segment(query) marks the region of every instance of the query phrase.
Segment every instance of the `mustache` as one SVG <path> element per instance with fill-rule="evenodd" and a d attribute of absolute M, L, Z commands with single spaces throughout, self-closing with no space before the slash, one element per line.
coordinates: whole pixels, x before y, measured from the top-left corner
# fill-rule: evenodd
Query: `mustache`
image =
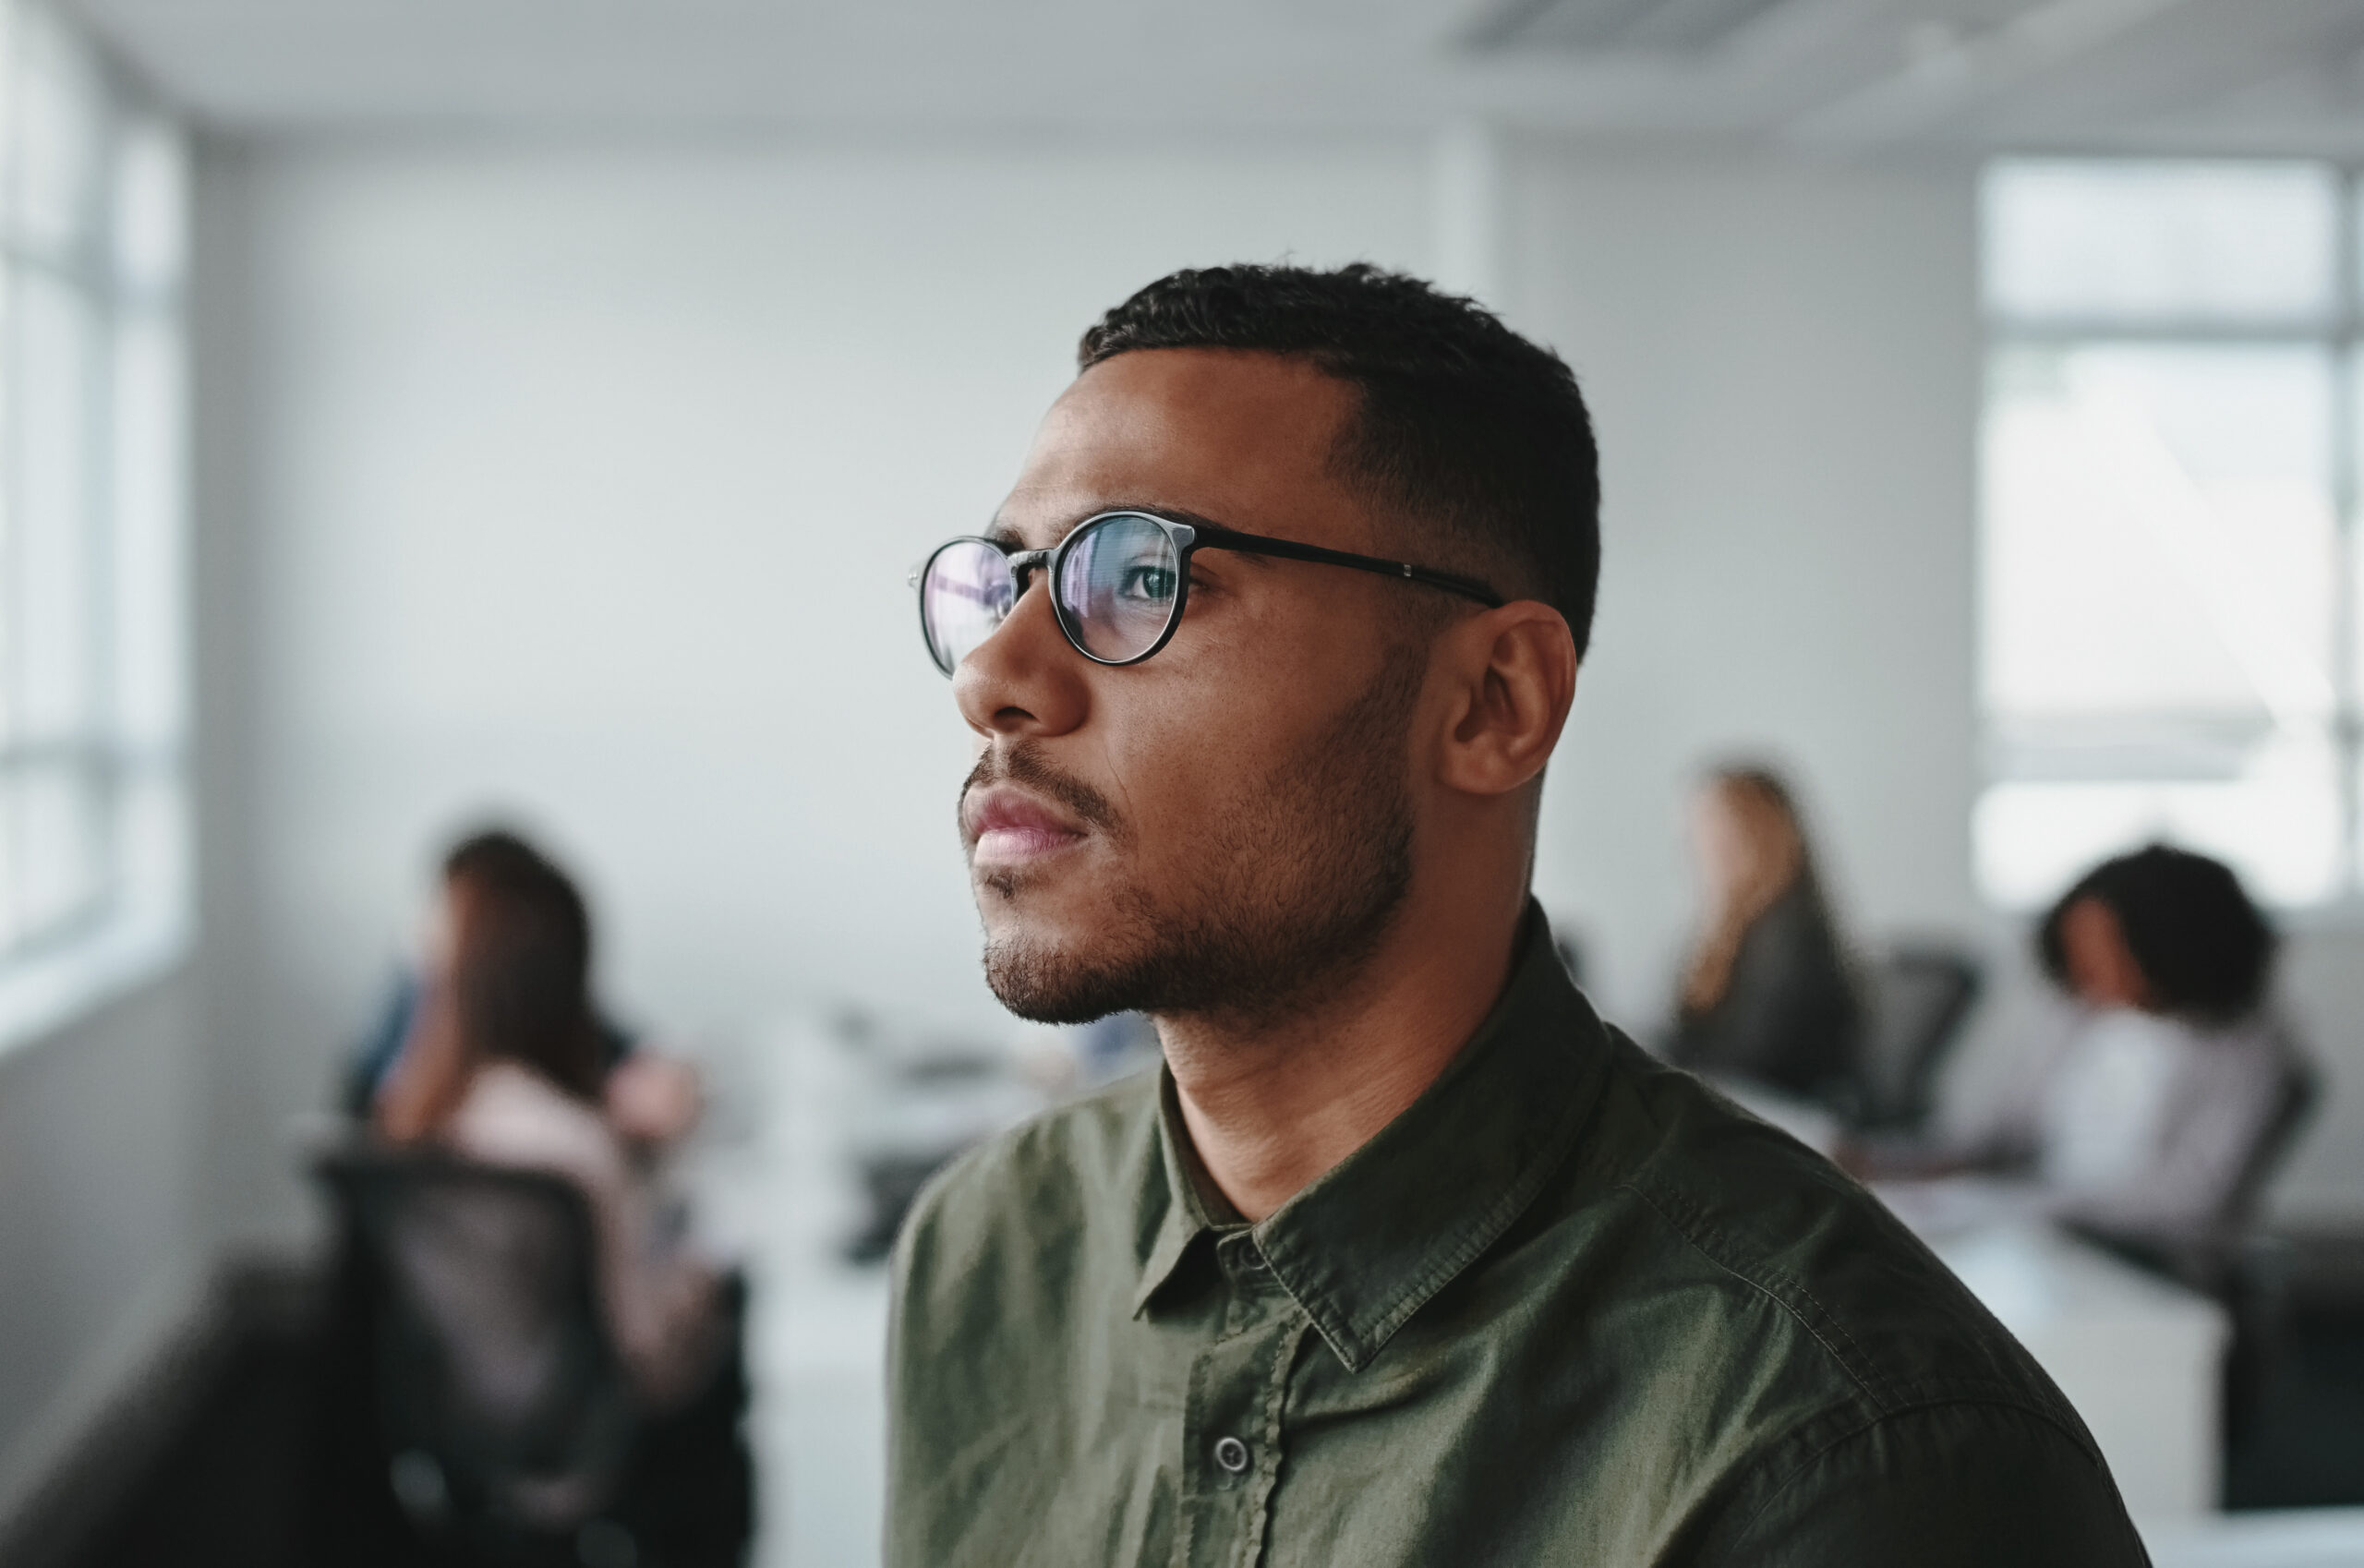
<path fill-rule="evenodd" d="M 1023 745 L 1007 750 L 993 748 L 981 756 L 962 785 L 961 799 L 977 788 L 1007 782 L 1031 790 L 1068 809 L 1082 824 L 1115 834 L 1122 827 L 1121 819 L 1104 794 L 1085 782 L 1053 766 L 1034 747 Z"/>

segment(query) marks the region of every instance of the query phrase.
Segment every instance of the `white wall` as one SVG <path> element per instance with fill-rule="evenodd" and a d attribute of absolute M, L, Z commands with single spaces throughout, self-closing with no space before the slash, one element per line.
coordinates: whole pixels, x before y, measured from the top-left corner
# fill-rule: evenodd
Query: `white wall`
<path fill-rule="evenodd" d="M 200 345 L 209 595 L 244 634 L 217 674 L 242 693 L 232 735 L 213 735 L 216 865 L 238 886 L 214 890 L 221 1031 L 240 1058 L 223 1081 L 218 1184 L 234 1227 L 281 1235 L 304 1211 L 278 1167 L 272 1124 L 322 1097 L 331 1064 L 392 960 L 438 839 L 488 805 L 522 812 L 587 871 L 606 923 L 610 989 L 625 1007 L 669 1027 L 694 1027 L 841 1000 L 1003 1027 L 977 977 L 975 932 L 951 821 L 968 742 L 918 640 L 906 573 L 934 542 L 988 518 L 1094 314 L 1174 265 L 1249 257 L 1427 262 L 1425 150 L 1405 144 L 937 148 L 330 146 L 213 154 L 199 177 L 206 318 L 246 325 Z"/>
<path fill-rule="evenodd" d="M 139 1374 L 198 1301 L 206 1249 L 194 1192 L 203 1100 L 189 979 L 185 973 L 141 988 L 50 1036 L 0 1054 L 0 1553 L 20 1508 L 128 1380 Z"/>
<path fill-rule="evenodd" d="M 520 811 L 588 871 L 607 920 L 610 988 L 628 1010 L 677 1029 L 842 1001 L 997 1028 L 974 971 L 975 935 L 948 820 L 967 744 L 914 638 L 904 573 L 927 545 L 987 515 L 1093 312 L 1173 265 L 1242 257 L 1369 258 L 1421 269 L 1436 255 L 1429 157 L 1417 144 L 1116 141 L 1105 146 L 314 142 L 213 151 L 200 175 L 200 565 L 213 642 L 208 762 L 209 1023 L 219 1047 L 211 1191 L 228 1235 L 288 1236 L 307 1210 L 273 1128 L 324 1095 L 333 1059 L 394 957 L 432 845 L 481 808 Z M 1972 452 L 1980 378 L 1971 171 L 1868 169 L 1736 156 L 1611 155 L 1529 143 L 1500 170 L 1499 297 L 1513 320 L 1569 356 L 1596 409 L 1605 456 L 1607 561 L 1599 631 L 1548 802 L 1538 890 L 1585 939 L 1605 1004 L 1638 1024 L 1658 1012 L 1689 906 L 1681 802 L 1700 764 L 1735 752 L 1773 755 L 1804 785 L 1841 901 L 1865 933 L 1993 931 L 1971 887 Z M 2307 1158 L 2308 1189 L 2335 1199 L 2364 1175 L 2364 1104 L 2340 1099 Z M 2294 967 L 2305 1007 L 2346 1018 L 2310 947 Z M 2325 1039 L 2327 1056 L 2364 1063 L 2363 1037 Z"/>
<path fill-rule="evenodd" d="M 1550 796 L 1538 886 L 1549 906 L 1574 914 L 1607 1005 L 1638 1022 L 1660 1013 L 1693 894 L 1683 835 L 1684 802 L 1702 765 L 1730 755 L 1767 755 L 1788 767 L 1815 818 L 1835 895 L 1866 929 L 1974 929 L 1980 917 L 1968 870 L 1968 817 L 1972 792 L 1972 449 L 1981 368 L 1974 304 L 1973 186 L 1970 173 L 1887 172 L 1743 158 L 1606 159 L 1545 147 L 1516 156 L 1510 183 L 1508 312 L 1571 360 L 1593 406 L 1603 456 L 1604 573 L 1597 633 Z"/>

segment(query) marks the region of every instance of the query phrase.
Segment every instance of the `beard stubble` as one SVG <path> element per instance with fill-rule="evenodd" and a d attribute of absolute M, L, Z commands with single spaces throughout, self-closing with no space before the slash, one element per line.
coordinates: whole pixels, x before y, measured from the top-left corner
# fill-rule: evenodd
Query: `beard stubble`
<path fill-rule="evenodd" d="M 1405 743 L 1408 717 L 1426 672 L 1426 648 L 1401 645 L 1390 650 L 1380 675 L 1330 722 L 1302 742 L 1244 802 L 1212 803 L 1186 830 L 1203 849 L 1190 857 L 1188 881 L 1164 887 L 1134 882 L 1116 890 L 1116 917 L 1085 942 L 1060 943 L 1020 935 L 988 938 L 983 957 L 987 983 L 1004 1006 L 1021 1018 L 1043 1023 L 1079 1023 L 1124 1010 L 1270 1021 L 1308 1007 L 1360 971 L 1385 936 L 1410 887 L 1413 826 Z M 1008 779 L 1049 795 L 1124 848 L 1135 839 L 1133 828 L 1092 788 L 1055 770 L 1029 747 L 981 759 L 968 785 Z M 979 889 L 980 902 L 1018 893 L 1015 880 L 988 876 Z"/>

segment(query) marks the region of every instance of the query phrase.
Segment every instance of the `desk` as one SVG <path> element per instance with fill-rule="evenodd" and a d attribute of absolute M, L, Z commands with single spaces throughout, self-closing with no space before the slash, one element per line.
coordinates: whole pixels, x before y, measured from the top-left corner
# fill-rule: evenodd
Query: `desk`
<path fill-rule="evenodd" d="M 884 1270 L 847 1265 L 838 1251 L 865 1207 L 843 1157 L 850 1107 L 859 1100 L 854 1060 L 828 1027 L 797 1017 L 763 1031 L 714 1040 L 702 1055 L 713 1098 L 739 1126 L 737 1140 L 703 1139 L 681 1175 L 695 1197 L 700 1232 L 716 1249 L 743 1259 L 754 1277 L 747 1347 L 755 1395 L 748 1422 L 758 1465 L 758 1538 L 748 1561 L 757 1568 L 877 1568 L 885 1490 L 885 1348 L 888 1291 Z"/>
<path fill-rule="evenodd" d="M 2219 1492 L 2221 1366 L 2231 1331 L 2226 1314 L 2215 1302 L 2135 1269 L 2032 1218 L 2003 1218 L 1925 1238 L 1939 1256 L 2031 1352 L 2081 1415 L 2108 1461 L 2130 1512 L 2145 1522 L 2190 1519 L 2215 1510 Z"/>
<path fill-rule="evenodd" d="M 2354 1568 L 2364 1560 L 2364 1508 L 2324 1508 L 2223 1515 L 2145 1530 L 2145 1539 L 2156 1568 Z"/>

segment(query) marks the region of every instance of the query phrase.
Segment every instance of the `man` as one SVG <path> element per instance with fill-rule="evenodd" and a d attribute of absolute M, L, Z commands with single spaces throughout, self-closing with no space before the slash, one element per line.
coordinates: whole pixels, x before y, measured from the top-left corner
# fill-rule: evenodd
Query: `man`
<path fill-rule="evenodd" d="M 922 574 L 924 630 L 979 749 L 959 808 L 995 991 L 1019 1016 L 1066 1022 L 1138 1007 L 1157 1022 L 1165 1067 L 1052 1113 L 962 1160 L 922 1198 L 898 1249 L 887 1559 L 898 1568 L 1020 1564 L 2120 1564 L 2144 1561 L 2105 1468 L 2080 1421 L 2029 1358 L 1931 1256 L 1844 1176 L 1606 1029 L 1565 978 L 1528 891 L 1541 775 L 1570 706 L 1598 572 L 1597 488 L 1589 421 L 1567 368 L 1474 307 L 1384 271 L 1243 267 L 1176 273 L 1116 308 L 1083 338 L 1080 375 L 1050 412 L 989 537 L 944 546 Z"/>

